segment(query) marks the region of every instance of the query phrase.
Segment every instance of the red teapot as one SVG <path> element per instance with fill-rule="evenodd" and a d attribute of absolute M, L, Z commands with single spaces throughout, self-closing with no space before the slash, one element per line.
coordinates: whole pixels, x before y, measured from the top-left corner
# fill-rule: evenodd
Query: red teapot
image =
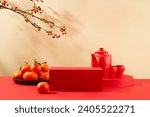
<path fill-rule="evenodd" d="M 105 52 L 104 48 L 100 48 L 99 50 L 94 53 L 91 54 L 92 59 L 91 63 L 93 68 L 94 67 L 100 67 L 104 70 L 104 74 L 105 74 L 106 68 L 110 68 L 112 65 L 112 58 L 110 54 L 106 51 Z"/>

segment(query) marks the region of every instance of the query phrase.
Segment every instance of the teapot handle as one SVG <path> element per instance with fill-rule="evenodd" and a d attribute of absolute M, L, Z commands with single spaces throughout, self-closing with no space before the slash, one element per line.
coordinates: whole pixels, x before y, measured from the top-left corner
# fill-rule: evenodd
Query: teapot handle
<path fill-rule="evenodd" d="M 91 58 L 92 62 L 91 60 L 92 67 L 99 67 L 99 59 L 100 59 L 98 54 L 91 54 L 92 60 Z"/>

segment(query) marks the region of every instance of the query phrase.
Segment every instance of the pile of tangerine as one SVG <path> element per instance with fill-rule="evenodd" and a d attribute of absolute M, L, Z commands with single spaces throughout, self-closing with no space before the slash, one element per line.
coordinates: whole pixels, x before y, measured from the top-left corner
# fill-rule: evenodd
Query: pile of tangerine
<path fill-rule="evenodd" d="M 49 80 L 49 67 L 47 63 L 47 62 L 40 63 L 36 61 L 35 60 L 34 64 L 31 65 L 26 62 L 25 63 L 23 66 L 21 66 L 19 70 L 13 74 L 13 78 L 15 79 L 15 78 L 19 79 L 17 78 L 30 81 L 39 80 L 37 79 L 45 80 Z"/>
<path fill-rule="evenodd" d="M 20 67 L 20 69 L 13 74 L 13 79 L 20 79 L 26 81 L 38 81 L 36 80 L 44 81 L 48 81 L 49 79 L 49 64 L 48 66 L 47 62 L 40 63 L 36 61 L 35 60 L 34 64 L 28 64 L 26 61 L 24 65 Z M 37 85 L 37 89 L 39 93 L 48 93 L 49 91 L 49 84 L 46 82 L 39 82 Z"/>

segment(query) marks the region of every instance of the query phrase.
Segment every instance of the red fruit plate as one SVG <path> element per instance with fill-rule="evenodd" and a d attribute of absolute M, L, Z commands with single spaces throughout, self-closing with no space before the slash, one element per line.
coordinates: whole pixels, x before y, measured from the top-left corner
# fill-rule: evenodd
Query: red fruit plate
<path fill-rule="evenodd" d="M 39 80 L 26 80 L 19 78 L 13 78 L 13 80 L 16 84 L 29 85 L 36 85 L 40 82 L 48 82 L 50 80 L 37 79 Z"/>

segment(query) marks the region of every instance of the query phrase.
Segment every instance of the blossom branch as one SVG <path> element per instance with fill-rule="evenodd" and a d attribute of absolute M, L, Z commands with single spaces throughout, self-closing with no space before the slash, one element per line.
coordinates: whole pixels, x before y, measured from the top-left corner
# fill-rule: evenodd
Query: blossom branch
<path fill-rule="evenodd" d="M 26 22 L 28 22 L 39 31 L 41 31 L 41 30 L 47 33 L 47 34 L 52 36 L 52 38 L 58 38 L 62 35 L 66 34 L 66 30 L 65 26 L 60 26 L 56 25 L 53 21 L 50 21 L 46 19 L 36 15 L 38 13 L 42 14 L 43 12 L 43 11 L 40 6 L 37 6 L 35 2 L 35 1 L 39 2 L 38 1 L 44 2 L 41 0 L 31 0 L 29 1 L 33 3 L 33 5 L 32 9 L 28 10 L 24 10 L 20 9 L 19 8 L 15 6 L 11 6 L 6 0 L 0 0 L 0 9 L 6 9 L 14 12 L 15 13 L 19 14 L 20 15 L 24 17 L 22 18 L 24 18 Z M 51 30 L 47 30 L 37 24 L 38 23 L 33 22 L 31 18 L 28 17 L 31 16 L 31 17 L 36 19 L 46 24 L 48 24 Z M 53 30 L 57 28 L 60 32 L 60 34 L 57 34 L 52 31 Z"/>

